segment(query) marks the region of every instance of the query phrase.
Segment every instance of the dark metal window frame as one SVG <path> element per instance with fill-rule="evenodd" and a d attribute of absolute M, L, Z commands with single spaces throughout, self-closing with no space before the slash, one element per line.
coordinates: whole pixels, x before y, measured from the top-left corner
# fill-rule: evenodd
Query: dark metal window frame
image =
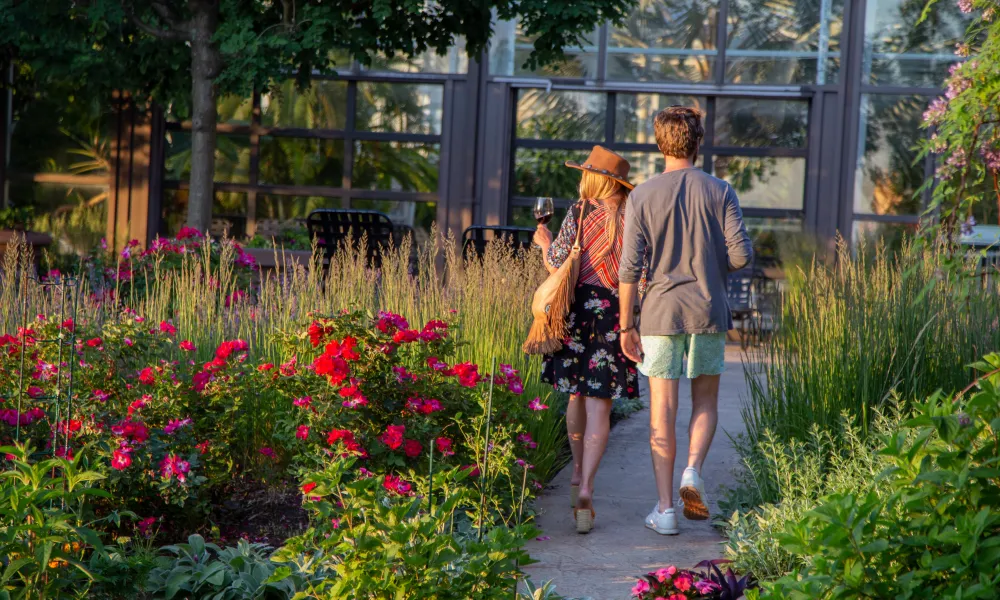
<path fill-rule="evenodd" d="M 214 182 L 215 192 L 246 193 L 246 233 L 252 236 L 256 228 L 257 195 L 298 196 L 313 196 L 338 199 L 341 208 L 349 208 L 352 199 L 387 200 L 401 202 L 439 203 L 441 196 L 443 163 L 445 158 L 444 140 L 446 136 L 451 88 L 456 80 L 465 81 L 467 74 L 447 74 L 353 71 L 333 77 L 316 76 L 316 80 L 342 81 L 347 83 L 344 129 L 336 129 L 268 126 L 261 125 L 261 91 L 255 91 L 252 98 L 253 105 L 250 124 L 219 123 L 216 128 L 217 134 L 249 137 L 248 183 Z M 441 132 L 436 134 L 422 134 L 398 132 L 377 132 L 356 130 L 357 84 L 366 82 L 385 83 L 438 85 L 442 87 Z M 439 145 L 438 168 L 438 190 L 431 192 L 416 192 L 352 187 L 355 142 L 372 142 L 434 144 Z M 342 184 L 338 186 L 259 183 L 259 158 L 261 137 L 291 138 L 317 140 L 338 140 L 343 142 L 343 167 Z M 165 179 L 162 183 L 163 190 L 184 190 L 190 187 L 188 181 Z M 191 122 L 166 121 L 165 131 L 191 132 Z"/>
<path fill-rule="evenodd" d="M 722 90 L 701 86 L 659 86 L 655 93 L 704 97 L 706 101 L 705 137 L 699 153 L 703 161 L 702 170 L 712 174 L 714 157 L 725 156 L 780 157 L 801 158 L 805 160 L 805 172 L 809 174 L 811 132 L 807 122 L 806 139 L 800 148 L 720 146 L 714 145 L 715 130 L 716 100 L 720 98 L 739 98 L 794 101 L 810 103 L 812 95 L 809 89 L 799 89 L 794 93 L 781 95 L 765 90 L 728 87 Z M 656 144 L 615 142 L 615 124 L 618 87 L 608 89 L 559 85 L 547 86 L 533 86 L 522 82 L 511 87 L 513 113 L 511 122 L 517 124 L 518 90 L 539 87 L 554 91 L 581 91 L 607 94 L 604 140 L 559 140 L 519 138 L 512 132 L 510 188 L 514 188 L 516 152 L 519 148 L 590 151 L 594 145 L 601 145 L 617 152 L 641 152 L 660 153 Z M 805 220 L 809 203 L 807 185 L 804 181 L 803 192 L 803 207 L 796 209 L 742 207 L 744 216 L 752 218 L 769 218 Z M 512 220 L 514 209 L 533 206 L 534 197 L 512 194 L 508 203 L 507 218 Z M 557 208 L 568 208 L 576 199 L 555 198 Z M 631 89 L 627 93 L 645 93 Z"/>

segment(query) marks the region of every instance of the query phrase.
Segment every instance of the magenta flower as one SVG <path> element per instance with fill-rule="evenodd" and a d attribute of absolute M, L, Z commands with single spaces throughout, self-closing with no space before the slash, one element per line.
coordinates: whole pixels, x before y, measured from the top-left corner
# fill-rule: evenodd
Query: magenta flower
<path fill-rule="evenodd" d="M 185 426 L 192 424 L 192 419 L 188 418 L 183 419 L 174 419 L 169 421 L 168 425 L 164 427 L 164 432 L 169 435 L 173 435 L 177 430 Z"/>
<path fill-rule="evenodd" d="M 537 397 L 530 402 L 529 403 L 528 408 L 534 411 L 538 411 L 547 409 L 549 407 L 541 402 L 539 397 Z"/>
<path fill-rule="evenodd" d="M 274 458 L 275 454 L 272 448 L 268 447 L 262 447 L 259 451 L 261 454 L 269 458 Z"/>
<path fill-rule="evenodd" d="M 644 594 L 650 591 L 650 586 L 648 582 L 644 579 L 640 579 L 635 585 L 632 589 L 632 595 L 636 597 L 640 597 Z"/>

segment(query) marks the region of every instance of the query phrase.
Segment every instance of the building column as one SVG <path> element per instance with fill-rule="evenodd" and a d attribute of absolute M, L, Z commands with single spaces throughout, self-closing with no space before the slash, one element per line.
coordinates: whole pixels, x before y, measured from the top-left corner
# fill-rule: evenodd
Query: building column
<path fill-rule="evenodd" d="M 140 110 L 128 96 L 115 93 L 114 101 L 114 115 L 115 133 L 111 149 L 111 169 L 108 204 L 107 240 L 110 248 L 120 248 L 130 240 L 138 240 L 144 247 L 156 234 L 154 223 L 158 223 L 158 216 L 150 213 L 150 197 L 151 116 L 148 110 Z"/>

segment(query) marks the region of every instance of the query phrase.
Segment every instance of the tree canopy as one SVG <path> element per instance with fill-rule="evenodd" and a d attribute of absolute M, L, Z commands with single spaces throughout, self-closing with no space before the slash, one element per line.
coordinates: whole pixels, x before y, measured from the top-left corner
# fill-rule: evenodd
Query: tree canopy
<path fill-rule="evenodd" d="M 192 162 L 188 224 L 205 229 L 211 216 L 217 96 L 231 93 L 247 95 L 255 88 L 273 87 L 292 77 L 303 87 L 317 74 L 333 74 L 347 67 L 352 57 L 366 66 L 379 56 L 415 56 L 429 51 L 444 53 L 461 37 L 471 58 L 480 56 L 492 36 L 494 19 L 518 19 L 523 33 L 535 41 L 526 65 L 531 68 L 560 60 L 563 49 L 583 44 L 583 37 L 602 22 L 622 23 L 635 0 L 245 0 L 0 0 L 0 57 L 19 65 L 15 93 L 41 93 L 49 86 L 69 86 L 83 94 L 110 96 L 113 89 L 128 92 L 135 98 L 171 104 L 178 113 L 192 115 Z"/>

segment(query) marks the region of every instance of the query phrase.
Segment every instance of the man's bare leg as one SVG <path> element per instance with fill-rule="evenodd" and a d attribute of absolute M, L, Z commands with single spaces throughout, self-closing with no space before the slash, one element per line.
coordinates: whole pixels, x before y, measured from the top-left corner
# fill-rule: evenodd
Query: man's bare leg
<path fill-rule="evenodd" d="M 692 397 L 692 412 L 689 427 L 689 454 L 687 466 L 692 467 L 701 473 L 717 428 L 718 420 L 718 396 L 720 381 L 720 375 L 702 375 L 691 381 Z"/>
<path fill-rule="evenodd" d="M 676 436 L 675 431 L 679 391 L 679 379 L 664 379 L 650 377 L 650 443 L 653 466 L 659 499 L 658 511 L 663 511 L 673 507 L 673 476 L 676 453 Z"/>

